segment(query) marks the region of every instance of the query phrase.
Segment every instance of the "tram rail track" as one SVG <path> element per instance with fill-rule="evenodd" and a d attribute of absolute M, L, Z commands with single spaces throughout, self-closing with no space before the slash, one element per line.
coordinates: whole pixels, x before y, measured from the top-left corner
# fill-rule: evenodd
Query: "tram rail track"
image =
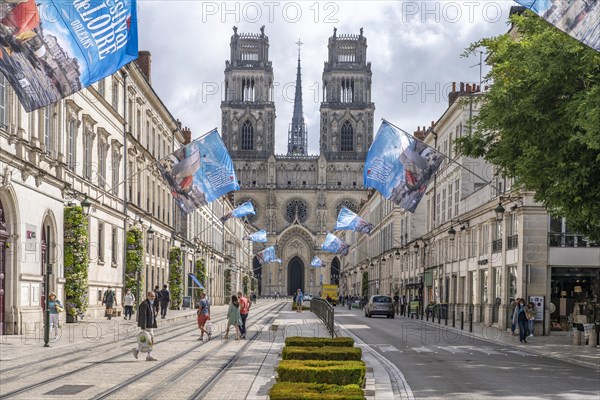
<path fill-rule="evenodd" d="M 6 393 L 0 393 L 0 399 L 10 398 L 50 384 L 55 385 L 57 381 L 61 380 L 102 365 L 108 364 L 114 361 L 131 354 L 131 351 L 126 351 L 99 361 L 65 373 L 55 375 L 49 379 L 45 379 L 35 383 L 31 383 L 27 386 L 22 388 L 16 389 Z M 164 335 L 170 333 L 183 329 L 187 326 L 183 324 L 176 328 L 167 332 L 161 332 L 156 335 L 157 338 L 163 337 L 159 342 L 164 343 L 183 336 L 193 332 L 197 332 L 198 330 L 194 323 L 193 328 L 187 329 L 175 335 L 165 338 Z M 89 354 L 73 359 L 64 360 L 61 364 L 54 364 L 52 368 L 55 368 L 66 365 L 75 361 L 89 357 Z M 14 381 L 31 375 L 35 375 L 39 370 L 26 374 L 20 374 L 6 382 L 2 377 L 3 383 L 14 382 Z M 267 313 L 273 309 L 273 304 L 269 304 L 265 306 L 261 306 L 261 312 Z M 124 342 L 120 347 L 131 346 L 131 342 L 128 342 L 129 336 L 122 341 Z M 207 342 L 203 342 L 195 345 L 187 351 L 195 349 L 207 344 Z M 213 320 L 213 323 L 225 321 L 227 317 L 222 317 Z M 164 366 L 167 361 L 176 359 L 178 358 L 174 356 L 158 364 Z M 114 342 L 109 342 L 101 345 L 114 345 Z M 41 369 L 46 369 L 48 365 L 42 365 Z M 36 364 L 42 362 L 37 359 Z M 77 352 L 83 351 L 78 348 Z M 24 364 L 18 367 L 23 368 Z M 158 365 L 152 368 L 153 371 Z M 191 327 L 188 323 L 187 328 Z M 145 373 L 150 371 L 146 369 Z"/>

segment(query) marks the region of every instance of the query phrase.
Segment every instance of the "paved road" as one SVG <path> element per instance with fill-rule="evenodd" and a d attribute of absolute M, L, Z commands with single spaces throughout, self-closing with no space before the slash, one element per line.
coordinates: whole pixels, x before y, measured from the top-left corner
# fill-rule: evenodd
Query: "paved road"
<path fill-rule="evenodd" d="M 506 399 L 510 398 L 543 399 L 600 399 L 600 374 L 592 369 L 537 355 L 527 351 L 527 345 L 503 345 L 472 338 L 467 333 L 457 334 L 451 327 L 435 326 L 400 317 L 393 319 L 382 317 L 365 318 L 361 311 L 338 308 L 336 312 L 336 321 L 397 366 L 404 375 L 413 393 L 415 398 L 477 399 L 494 398 Z"/>

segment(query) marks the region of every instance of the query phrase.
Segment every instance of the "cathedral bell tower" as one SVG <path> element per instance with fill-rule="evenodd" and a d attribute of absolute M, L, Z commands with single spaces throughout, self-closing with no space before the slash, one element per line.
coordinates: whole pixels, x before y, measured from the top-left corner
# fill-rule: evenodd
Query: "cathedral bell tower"
<path fill-rule="evenodd" d="M 273 68 L 268 56 L 269 38 L 264 34 L 264 25 L 260 30 L 260 34 L 237 33 L 237 27 L 233 28 L 234 33 L 231 37 L 230 46 L 230 60 L 226 61 L 224 88 L 224 98 L 221 104 L 222 118 L 222 131 L 223 139 L 233 159 L 247 158 L 256 159 L 266 159 L 274 153 L 275 111 L 275 105 L 273 99 Z"/>
<path fill-rule="evenodd" d="M 322 77 L 323 83 L 323 101 L 320 107 L 321 120 L 320 125 L 320 146 L 321 152 L 328 160 L 345 159 L 364 159 L 373 140 L 373 116 L 375 108 L 371 100 L 371 63 L 366 61 L 367 42 L 361 27 L 359 35 L 353 34 L 338 35 L 335 27 L 333 36 L 329 38 L 328 47 L 328 60 L 325 64 Z"/>

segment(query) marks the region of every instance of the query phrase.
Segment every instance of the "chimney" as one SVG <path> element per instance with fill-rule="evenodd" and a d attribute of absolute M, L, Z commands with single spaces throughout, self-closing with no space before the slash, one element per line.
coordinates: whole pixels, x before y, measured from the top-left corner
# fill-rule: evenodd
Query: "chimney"
<path fill-rule="evenodd" d="M 138 59 L 135 61 L 140 68 L 143 74 L 147 81 L 151 84 L 151 53 L 148 51 L 138 51 Z"/>
<path fill-rule="evenodd" d="M 183 144 L 186 145 L 190 143 L 191 141 L 191 137 L 192 133 L 190 129 L 187 127 L 186 127 L 181 130 L 183 137 Z"/>
<path fill-rule="evenodd" d="M 464 82 L 461 82 L 460 85 L 460 92 L 464 92 L 465 91 Z"/>

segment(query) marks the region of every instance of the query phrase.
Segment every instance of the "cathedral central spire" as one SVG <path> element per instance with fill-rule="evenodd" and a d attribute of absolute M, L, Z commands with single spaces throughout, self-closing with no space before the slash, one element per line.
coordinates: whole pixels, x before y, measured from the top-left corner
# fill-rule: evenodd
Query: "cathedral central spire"
<path fill-rule="evenodd" d="M 293 117 L 288 132 L 288 155 L 307 155 L 307 132 L 303 114 L 302 97 L 301 74 L 301 70 L 300 47 L 303 43 L 299 40 L 296 44 L 298 45 L 298 60 L 296 81 L 294 105 Z"/>

